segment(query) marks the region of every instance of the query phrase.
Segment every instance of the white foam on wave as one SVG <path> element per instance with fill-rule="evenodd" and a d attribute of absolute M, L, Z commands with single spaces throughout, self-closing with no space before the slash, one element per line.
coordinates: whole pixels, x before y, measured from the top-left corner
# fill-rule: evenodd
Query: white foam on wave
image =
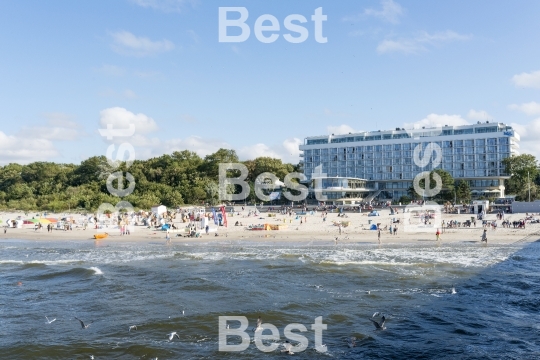
<path fill-rule="evenodd" d="M 23 261 L 15 260 L 0 260 L 0 264 L 24 264 L 24 262 Z"/>
<path fill-rule="evenodd" d="M 90 267 L 89 270 L 93 270 L 94 271 L 94 275 L 103 275 L 103 272 L 97 267 Z"/>

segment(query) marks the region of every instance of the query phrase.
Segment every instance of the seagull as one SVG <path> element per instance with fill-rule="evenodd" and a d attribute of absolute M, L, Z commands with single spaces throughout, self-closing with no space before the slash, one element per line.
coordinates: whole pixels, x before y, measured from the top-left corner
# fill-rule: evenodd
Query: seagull
<path fill-rule="evenodd" d="M 230 328 L 229 324 L 227 324 L 226 329 L 229 329 Z"/>
<path fill-rule="evenodd" d="M 328 351 L 327 346 L 325 344 L 321 344 L 321 345 L 315 347 L 315 350 L 320 353 L 324 353 Z"/>
<path fill-rule="evenodd" d="M 137 326 L 135 325 L 131 325 L 133 326 L 129 326 L 128 332 L 130 332 L 132 330 L 137 330 Z"/>
<path fill-rule="evenodd" d="M 45 316 L 47 320 L 47 323 L 50 324 L 55 321 L 56 321 L 56 318 L 55 318 L 51 320 L 49 320 L 47 316 Z"/>
<path fill-rule="evenodd" d="M 451 294 L 456 294 L 457 293 L 454 285 L 453 287 L 452 285 Z"/>
<path fill-rule="evenodd" d="M 263 330 L 262 325 L 262 320 L 260 316 L 259 315 L 257 322 L 257 324 L 255 328 L 253 328 L 253 332 L 263 331 L 261 330 Z"/>
<path fill-rule="evenodd" d="M 76 319 L 80 322 L 82 329 L 87 329 L 93 322 L 93 321 L 85 325 L 84 322 L 76 317 L 74 318 Z"/>
<path fill-rule="evenodd" d="M 372 321 L 377 331 L 378 330 L 384 330 L 387 328 L 384 326 L 386 319 L 384 315 L 383 315 L 381 319 L 381 322 L 379 323 L 376 321 L 372 319 L 368 319 L 371 321 Z"/>
<path fill-rule="evenodd" d="M 90 359 L 93 360 L 94 360 L 94 356 L 92 355 L 90 355 Z"/>
<path fill-rule="evenodd" d="M 379 316 L 382 314 L 379 312 L 375 312 L 372 316 L 372 318 L 377 317 L 375 316 Z"/>
<path fill-rule="evenodd" d="M 182 315 L 186 314 L 185 313 L 184 309 L 183 311 L 182 309 Z"/>
<path fill-rule="evenodd" d="M 179 334 L 178 336 L 177 332 L 171 332 L 169 335 L 169 341 L 172 341 L 174 337 L 178 337 L 176 338 L 180 339 Z"/>
<path fill-rule="evenodd" d="M 351 348 L 356 347 L 356 337 L 350 337 L 347 341 L 349 347 Z"/>
<path fill-rule="evenodd" d="M 291 355 L 295 353 L 292 350 L 292 346 L 287 339 L 283 345 L 285 349 L 280 352 L 285 353 L 286 353 Z"/>

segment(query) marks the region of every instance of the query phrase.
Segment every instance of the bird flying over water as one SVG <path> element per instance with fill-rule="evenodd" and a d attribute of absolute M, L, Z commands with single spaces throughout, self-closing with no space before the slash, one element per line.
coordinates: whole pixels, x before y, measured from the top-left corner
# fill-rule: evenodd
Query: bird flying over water
<path fill-rule="evenodd" d="M 169 341 L 172 341 L 175 336 L 177 338 L 180 339 L 179 334 L 178 336 L 177 332 L 171 332 L 169 335 Z"/>
<path fill-rule="evenodd" d="M 263 330 L 262 325 L 262 320 L 260 316 L 258 318 L 256 327 L 253 329 L 253 333 L 254 332 L 262 331 Z"/>
<path fill-rule="evenodd" d="M 87 324 L 84 324 L 84 322 L 76 317 L 74 318 L 79 321 L 81 325 L 82 329 L 87 329 L 93 322 L 93 321 Z"/>
<path fill-rule="evenodd" d="M 383 315 L 380 323 L 370 318 L 369 320 L 373 323 L 377 331 L 378 330 L 384 330 L 386 329 L 385 324 L 386 319 L 384 315 Z"/>
<path fill-rule="evenodd" d="M 283 353 L 286 353 L 291 355 L 295 353 L 292 350 L 292 345 L 287 339 L 283 345 L 284 346 L 284 350 L 280 351 Z"/>
<path fill-rule="evenodd" d="M 133 326 L 129 326 L 128 332 L 130 332 L 132 330 L 137 330 L 137 326 L 135 325 L 131 325 Z"/>
<path fill-rule="evenodd" d="M 55 321 L 56 321 L 56 318 L 55 318 L 51 320 L 49 320 L 47 316 L 45 316 L 48 324 L 50 324 Z"/>

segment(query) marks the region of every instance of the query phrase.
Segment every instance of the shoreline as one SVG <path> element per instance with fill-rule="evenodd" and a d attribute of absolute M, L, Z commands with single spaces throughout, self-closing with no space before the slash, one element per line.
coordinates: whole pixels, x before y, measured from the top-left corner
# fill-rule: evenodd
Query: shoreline
<path fill-rule="evenodd" d="M 210 222 L 210 234 L 205 234 L 203 230 L 198 229 L 202 236 L 197 238 L 187 237 L 176 237 L 177 233 L 184 234 L 184 228 L 189 223 L 182 223 L 177 216 L 174 223 L 180 230 L 170 233 L 172 243 L 217 243 L 225 241 L 242 241 L 254 243 L 307 243 L 312 242 L 334 244 L 337 237 L 337 244 L 360 243 L 378 245 L 378 230 L 368 230 L 372 224 L 380 224 L 381 229 L 398 226 L 397 235 L 391 235 L 389 229 L 381 231 L 381 245 L 406 245 L 427 243 L 434 244 L 447 244 L 470 243 L 479 245 L 483 229 L 481 221 L 477 221 L 477 226 L 450 228 L 443 229 L 434 225 L 419 231 L 406 231 L 404 224 L 408 221 L 419 222 L 419 220 L 411 215 L 402 213 L 391 215 L 389 210 L 380 210 L 380 216 L 369 217 L 364 213 L 349 213 L 344 217 L 338 217 L 338 213 L 329 213 L 324 219 L 321 212 L 312 215 L 292 216 L 279 214 L 269 217 L 266 212 L 250 217 L 247 209 L 228 218 L 229 227 L 219 227 Z M 151 229 L 144 226 L 135 226 L 131 234 L 121 236 L 119 228 L 112 226 L 98 230 L 90 228 L 84 229 L 75 225 L 72 231 L 54 230 L 48 233 L 45 227 L 37 231 L 32 228 L 8 228 L 5 234 L 3 228 L 0 229 L 0 240 L 5 239 L 36 241 L 71 241 L 126 242 L 166 242 L 166 231 Z M 488 224 L 487 229 L 488 244 L 507 245 L 517 242 L 531 242 L 540 239 L 540 223 L 527 223 L 525 228 L 505 228 L 501 226 L 502 221 L 496 219 L 496 214 L 487 214 L 486 221 L 498 223 L 494 231 Z M 442 219 L 431 220 L 435 223 L 453 221 L 464 222 L 471 219 L 474 214 L 442 214 Z M 286 225 L 285 230 L 246 230 L 250 226 L 263 224 L 276 225 Z M 505 219 L 512 221 L 524 219 L 526 214 L 506 214 Z M 106 232 L 110 235 L 106 239 L 95 240 L 92 235 Z M 0 219 L 14 218 L 17 213 L 0 214 Z M 72 216 L 77 220 L 83 217 L 77 214 L 58 214 L 57 217 Z M 439 243 L 437 242 L 435 233 L 438 227 L 441 231 Z M 346 223 L 341 228 L 341 235 L 338 223 Z M 242 223 L 242 226 L 234 226 L 236 222 Z M 393 220 L 400 221 L 394 224 Z M 539 236 L 533 236 L 538 232 Z"/>

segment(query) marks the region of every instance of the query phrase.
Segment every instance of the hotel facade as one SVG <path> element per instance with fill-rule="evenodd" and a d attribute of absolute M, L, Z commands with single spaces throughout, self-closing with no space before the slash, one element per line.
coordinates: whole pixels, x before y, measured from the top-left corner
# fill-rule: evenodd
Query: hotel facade
<path fill-rule="evenodd" d="M 354 204 L 376 200 L 397 200 L 404 195 L 409 196 L 408 189 L 412 186 L 414 177 L 421 172 L 442 169 L 448 172 L 457 180 L 464 180 L 468 182 L 474 196 L 495 197 L 503 197 L 505 193 L 504 180 L 511 176 L 505 172 L 502 160 L 513 155 L 518 155 L 520 137 L 511 126 L 501 123 L 479 123 L 472 125 L 438 127 L 434 128 L 382 130 L 342 135 L 336 135 L 307 137 L 300 147 L 301 164 L 310 186 L 310 197 L 313 199 L 315 184 L 328 201 L 337 205 L 346 204 Z M 421 146 L 423 151 L 431 143 L 437 144 L 443 153 L 439 165 L 431 162 L 425 166 L 418 166 L 413 159 L 414 148 Z"/>

